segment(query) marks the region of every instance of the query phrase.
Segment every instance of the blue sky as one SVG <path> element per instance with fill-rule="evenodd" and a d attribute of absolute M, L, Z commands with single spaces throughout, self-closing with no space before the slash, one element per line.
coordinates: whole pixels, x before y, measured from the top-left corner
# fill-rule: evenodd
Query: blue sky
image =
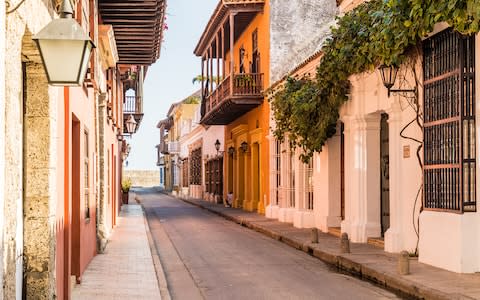
<path fill-rule="evenodd" d="M 145 82 L 144 91 L 144 117 L 138 132 L 131 139 L 127 138 L 132 148 L 129 156 L 127 169 L 134 170 L 156 170 L 156 146 L 159 142 L 159 132 L 156 125 L 159 120 L 164 118 L 171 104 L 188 96 L 201 86 L 192 84 L 192 79 L 200 73 L 200 59 L 192 53 L 200 36 L 219 0 L 204 0 L 200 1 L 188 0 L 169 0 L 167 4 L 167 19 L 168 29 L 165 33 L 161 51 L 160 59 L 149 68 Z"/>

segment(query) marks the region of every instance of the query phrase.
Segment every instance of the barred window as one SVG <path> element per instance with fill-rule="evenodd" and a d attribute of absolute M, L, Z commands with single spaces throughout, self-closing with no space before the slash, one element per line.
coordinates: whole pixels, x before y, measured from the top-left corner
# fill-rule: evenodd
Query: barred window
<path fill-rule="evenodd" d="M 201 185 L 202 173 L 202 148 L 198 148 L 196 149 L 191 151 L 190 156 L 190 174 L 189 176 L 190 180 L 190 184 L 195 185 Z"/>
<path fill-rule="evenodd" d="M 182 186 L 184 187 L 188 187 L 189 185 L 189 179 L 188 181 L 189 175 L 188 171 L 189 163 L 188 158 L 186 158 L 183 160 L 182 167 Z"/>
<path fill-rule="evenodd" d="M 303 164 L 304 168 L 303 177 L 304 180 L 303 185 L 304 191 L 303 189 L 304 199 L 303 208 L 307 210 L 313 210 L 313 204 L 314 200 L 313 195 L 314 195 L 313 190 L 313 158 L 312 158 L 305 164 Z"/>
<path fill-rule="evenodd" d="M 424 41 L 423 45 L 424 65 L 424 195 L 424 207 L 427 209 L 458 212 L 476 212 L 476 149 L 475 126 L 475 41 L 474 36 L 463 36 L 450 28 L 439 33 Z"/>

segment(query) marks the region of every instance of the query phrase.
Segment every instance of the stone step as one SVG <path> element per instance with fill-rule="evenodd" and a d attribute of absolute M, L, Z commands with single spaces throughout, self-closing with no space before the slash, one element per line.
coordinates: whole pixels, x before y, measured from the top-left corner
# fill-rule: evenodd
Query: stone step
<path fill-rule="evenodd" d="M 329 227 L 328 229 L 328 233 L 332 235 L 340 238 L 341 236 L 341 228 L 339 227 Z"/>
<path fill-rule="evenodd" d="M 367 244 L 374 246 L 381 249 L 384 249 L 384 238 L 380 237 L 374 237 L 376 238 L 371 237 L 367 239 Z"/>

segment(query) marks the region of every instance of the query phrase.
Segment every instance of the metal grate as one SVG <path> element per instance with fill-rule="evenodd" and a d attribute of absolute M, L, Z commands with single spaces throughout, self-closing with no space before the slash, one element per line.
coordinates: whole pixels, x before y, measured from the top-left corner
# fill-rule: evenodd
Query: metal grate
<path fill-rule="evenodd" d="M 305 201 L 304 205 L 305 209 L 309 210 L 313 210 L 314 208 L 314 202 L 313 181 L 313 158 L 311 158 L 307 164 L 304 164 L 305 171 L 304 176 L 305 180 L 304 185 Z"/>
<path fill-rule="evenodd" d="M 190 156 L 190 184 L 195 185 L 201 185 L 202 170 L 202 148 L 198 148 L 196 149 L 191 151 Z"/>
<path fill-rule="evenodd" d="M 425 209 L 460 212 L 472 212 L 476 211 L 475 165 L 476 161 L 475 130 L 475 97 L 474 36 L 462 36 L 451 29 L 447 29 L 424 41 L 423 47 L 424 59 L 424 203 Z"/>

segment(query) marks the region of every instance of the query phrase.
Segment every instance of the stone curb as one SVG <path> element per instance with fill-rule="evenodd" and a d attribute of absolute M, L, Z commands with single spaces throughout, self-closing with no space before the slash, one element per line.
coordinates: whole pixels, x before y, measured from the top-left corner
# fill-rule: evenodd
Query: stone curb
<path fill-rule="evenodd" d="M 305 252 L 338 269 L 354 276 L 371 282 L 385 288 L 399 293 L 410 298 L 423 299 L 443 300 L 452 299 L 474 299 L 464 295 L 452 294 L 448 294 L 415 282 L 393 272 L 383 272 L 361 263 L 357 262 L 345 255 L 340 255 L 332 253 L 313 247 L 311 243 L 307 243 L 303 244 L 302 242 L 272 230 L 257 223 L 236 217 L 194 201 L 180 197 L 173 197 L 195 206 L 206 210 L 219 216 L 265 235 L 271 238 L 282 242 L 298 250 Z"/>
<path fill-rule="evenodd" d="M 148 242 L 157 278 L 159 288 L 162 300 L 171 300 L 171 297 L 166 279 L 165 274 L 158 252 L 158 250 L 153 239 L 148 222 L 146 216 L 146 212 L 144 206 L 140 203 L 143 213 L 144 222 L 146 230 Z"/>

